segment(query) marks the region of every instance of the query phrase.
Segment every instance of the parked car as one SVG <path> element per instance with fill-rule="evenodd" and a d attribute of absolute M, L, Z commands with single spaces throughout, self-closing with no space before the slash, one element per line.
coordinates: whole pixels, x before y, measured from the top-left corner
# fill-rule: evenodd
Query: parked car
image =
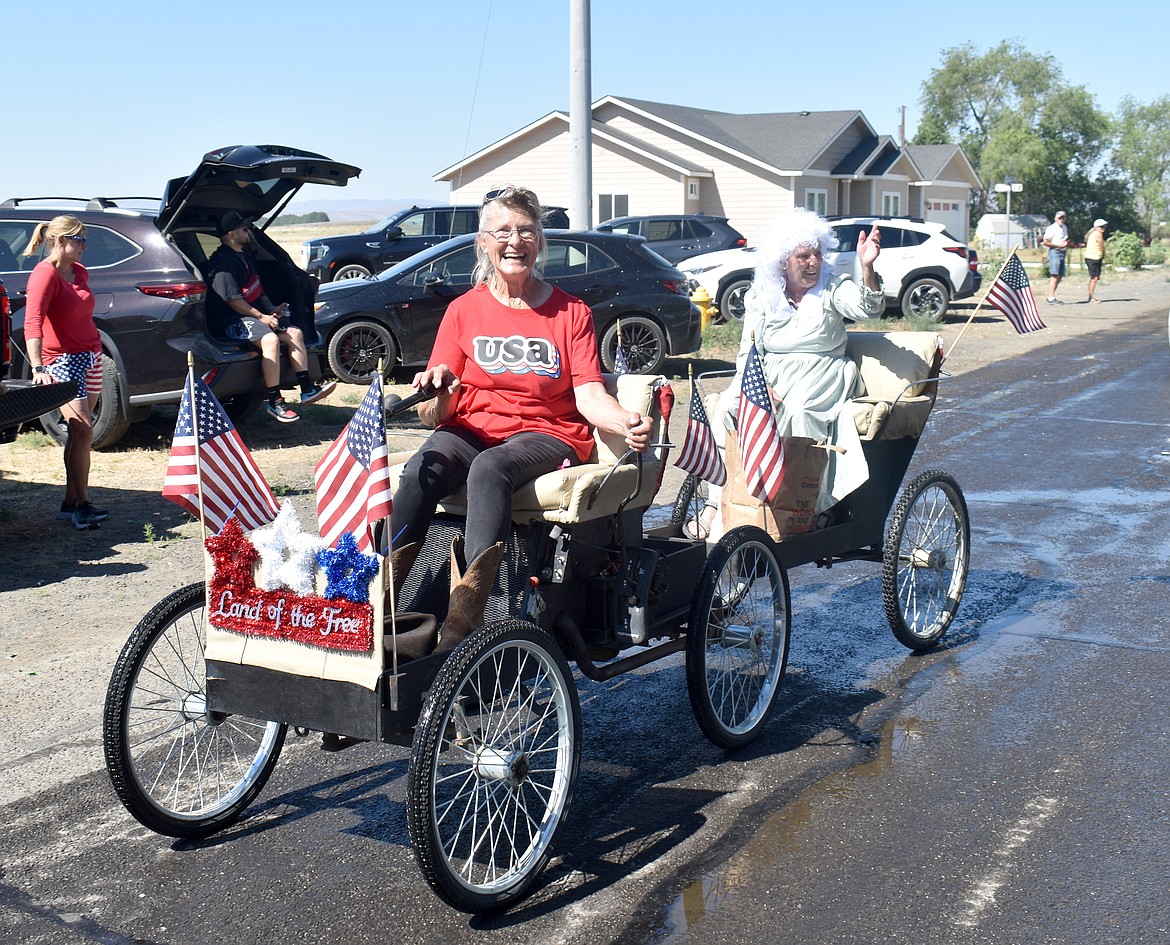
<path fill-rule="evenodd" d="M 301 266 L 322 283 L 367 277 L 434 245 L 460 235 L 477 232 L 480 205 L 413 207 L 392 214 L 361 233 L 337 235 L 306 240 L 302 245 Z M 546 208 L 544 223 L 548 227 L 568 227 L 568 216 L 563 208 Z"/>
<path fill-rule="evenodd" d="M 691 256 L 678 267 L 692 282 L 693 287 L 703 286 L 724 321 L 743 321 L 744 297 L 751 284 L 754 272 L 756 247 L 744 247 Z"/>
<path fill-rule="evenodd" d="M 645 216 L 623 216 L 606 221 L 595 227 L 599 231 L 643 236 L 654 251 L 669 261 L 676 263 L 698 254 L 747 246 L 745 237 L 729 225 L 726 218 L 697 214 L 666 214 Z"/>
<path fill-rule="evenodd" d="M 869 231 L 876 221 L 880 229 L 882 246 L 875 268 L 882 279 L 888 309 L 896 309 L 904 316 L 916 315 L 940 321 L 952 300 L 970 297 L 979 291 L 982 280 L 976 252 L 949 234 L 941 224 L 903 217 L 847 217 L 830 220 L 840 242 L 838 250 L 825 258 L 839 272 L 852 271 L 858 235 L 862 230 Z M 724 320 L 738 321 L 743 319 L 743 299 L 751 283 L 755 268 L 754 247 L 705 255 L 689 258 L 680 268 L 693 282 L 703 286 L 714 301 Z"/>
<path fill-rule="evenodd" d="M 255 347 L 211 336 L 204 330 L 203 304 L 206 288 L 200 269 L 220 242 L 214 233 L 217 220 L 230 209 L 256 219 L 274 219 L 305 183 L 343 186 L 361 171 L 311 152 L 275 146 L 235 146 L 207 153 L 190 176 L 169 181 L 161 198 L 13 198 L 0 205 L 0 272 L 8 282 L 14 305 L 15 376 L 31 377 L 23 350 L 23 303 L 28 274 L 49 247 L 30 257 L 22 255 L 37 224 L 64 212 L 74 214 L 86 226 L 88 241 L 83 260 L 96 301 L 95 316 L 105 355 L 103 387 L 95 418 L 94 445 L 99 448 L 118 442 L 132 422 L 144 420 L 154 405 L 179 402 L 187 375 L 187 352 L 194 354 L 195 366 L 232 416 L 240 420 L 262 404 L 265 390 Z M 258 225 L 256 261 L 266 291 L 274 300 L 287 301 L 311 348 L 316 347 L 317 374 L 326 370 L 321 343 L 312 321 L 316 284 Z M 62 442 L 65 434 L 58 411 L 41 420 L 48 432 Z M 285 365 L 284 384 L 295 387 L 293 371 Z"/>
<path fill-rule="evenodd" d="M 35 385 L 32 380 L 10 380 L 8 376 L 13 355 L 11 310 L 5 284 L 0 280 L 0 443 L 12 441 L 24 423 L 34 420 L 43 414 L 59 407 L 75 396 L 76 384 L 59 383 L 48 385 Z"/>
<path fill-rule="evenodd" d="M 589 304 L 595 320 L 604 370 L 613 371 L 617 342 L 617 323 L 620 318 L 624 353 L 632 372 L 656 373 L 667 356 L 696 352 L 701 346 L 700 313 L 688 297 L 688 284 L 681 272 L 651 250 L 642 238 L 588 231 L 546 230 L 548 246 L 542 268 L 546 280 Z M 326 339 L 329 364 L 339 380 L 357 384 L 369 383 L 382 361 L 386 377 L 395 366 L 423 366 L 428 361 L 440 322 L 449 303 L 471 288 L 471 274 L 476 262 L 475 234 L 469 234 L 428 249 L 373 278 L 321 286 L 317 299 L 316 326 Z"/>
<path fill-rule="evenodd" d="M 830 218 L 840 243 L 838 250 L 828 258 L 839 272 L 851 270 L 855 260 L 858 234 L 878 223 L 881 235 L 881 252 L 874 268 L 882 278 L 888 308 L 898 308 L 904 317 L 918 316 L 937 321 L 943 318 L 952 300 L 970 297 L 979 290 L 983 278 L 977 267 L 977 256 L 967 245 L 950 234 L 941 223 L 902 217 L 857 217 Z"/>

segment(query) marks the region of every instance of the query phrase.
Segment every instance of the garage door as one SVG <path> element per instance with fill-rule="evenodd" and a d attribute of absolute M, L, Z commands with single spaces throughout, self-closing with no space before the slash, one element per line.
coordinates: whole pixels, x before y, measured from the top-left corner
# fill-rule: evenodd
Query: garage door
<path fill-rule="evenodd" d="M 962 203 L 955 201 L 943 201 L 934 200 L 928 201 L 925 217 L 928 221 L 941 223 L 953 237 L 962 242 L 968 242 L 969 236 L 963 224 L 964 215 Z"/>

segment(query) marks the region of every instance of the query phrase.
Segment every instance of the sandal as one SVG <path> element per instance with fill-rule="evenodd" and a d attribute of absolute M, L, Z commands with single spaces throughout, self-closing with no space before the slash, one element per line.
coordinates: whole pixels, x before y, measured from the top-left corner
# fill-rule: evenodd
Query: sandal
<path fill-rule="evenodd" d="M 684 524 L 683 529 L 685 536 L 694 540 L 705 540 L 710 536 L 712 523 L 717 507 L 711 503 L 705 503 L 698 516 L 687 520 Z"/>

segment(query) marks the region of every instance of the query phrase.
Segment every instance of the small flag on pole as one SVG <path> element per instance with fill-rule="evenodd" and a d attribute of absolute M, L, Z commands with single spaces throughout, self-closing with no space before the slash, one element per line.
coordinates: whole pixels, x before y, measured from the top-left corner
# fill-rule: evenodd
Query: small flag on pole
<path fill-rule="evenodd" d="M 756 346 L 753 342 L 749 350 L 742 377 L 738 411 L 738 443 L 749 491 L 762 500 L 769 502 L 773 501 L 781 485 L 784 459 L 783 442 L 777 429 L 773 407 Z"/>
<path fill-rule="evenodd" d="M 322 538 L 331 548 L 346 531 L 354 533 L 359 551 L 369 554 L 375 551 L 372 530 L 373 525 L 390 514 L 392 506 L 381 377 L 377 374 L 350 422 L 329 448 L 315 468 L 318 518 Z"/>
<path fill-rule="evenodd" d="M 692 384 L 691 400 L 684 444 L 675 465 L 701 479 L 720 487 L 726 483 L 727 473 L 725 462 L 720 454 L 698 389 Z"/>
<path fill-rule="evenodd" d="M 630 368 L 623 349 L 623 342 L 620 321 L 619 319 L 616 324 L 616 349 L 614 359 L 614 374 L 619 375 L 630 373 Z"/>
<path fill-rule="evenodd" d="M 200 518 L 200 493 L 204 520 L 217 534 L 234 512 L 245 529 L 259 528 L 273 521 L 280 510 L 271 489 L 230 420 L 206 383 L 191 370 L 182 396 L 162 494 L 194 515 Z"/>
<path fill-rule="evenodd" d="M 1014 250 L 986 295 L 985 300 L 1004 313 L 1018 333 L 1025 333 L 1046 328 L 1039 315 L 1035 298 L 1023 265 Z"/>

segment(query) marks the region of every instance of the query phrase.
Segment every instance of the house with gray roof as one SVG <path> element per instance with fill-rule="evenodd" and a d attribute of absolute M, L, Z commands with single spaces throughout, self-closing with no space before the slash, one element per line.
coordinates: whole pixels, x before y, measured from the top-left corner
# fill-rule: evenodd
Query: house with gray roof
<path fill-rule="evenodd" d="M 860 110 L 786 112 L 741 115 L 606 95 L 592 105 L 592 226 L 614 216 L 666 213 L 702 213 L 725 217 L 753 243 L 780 210 L 801 205 L 826 215 L 903 215 L 941 221 L 960 240 L 968 239 L 970 192 L 981 184 L 961 148 L 953 145 L 901 146 L 889 135 L 879 135 Z M 566 205 L 569 200 L 569 113 L 556 110 L 436 174 L 433 180 L 450 183 L 452 203 L 477 203 L 486 191 L 504 182 L 518 182 L 532 188 L 547 205 Z"/>

